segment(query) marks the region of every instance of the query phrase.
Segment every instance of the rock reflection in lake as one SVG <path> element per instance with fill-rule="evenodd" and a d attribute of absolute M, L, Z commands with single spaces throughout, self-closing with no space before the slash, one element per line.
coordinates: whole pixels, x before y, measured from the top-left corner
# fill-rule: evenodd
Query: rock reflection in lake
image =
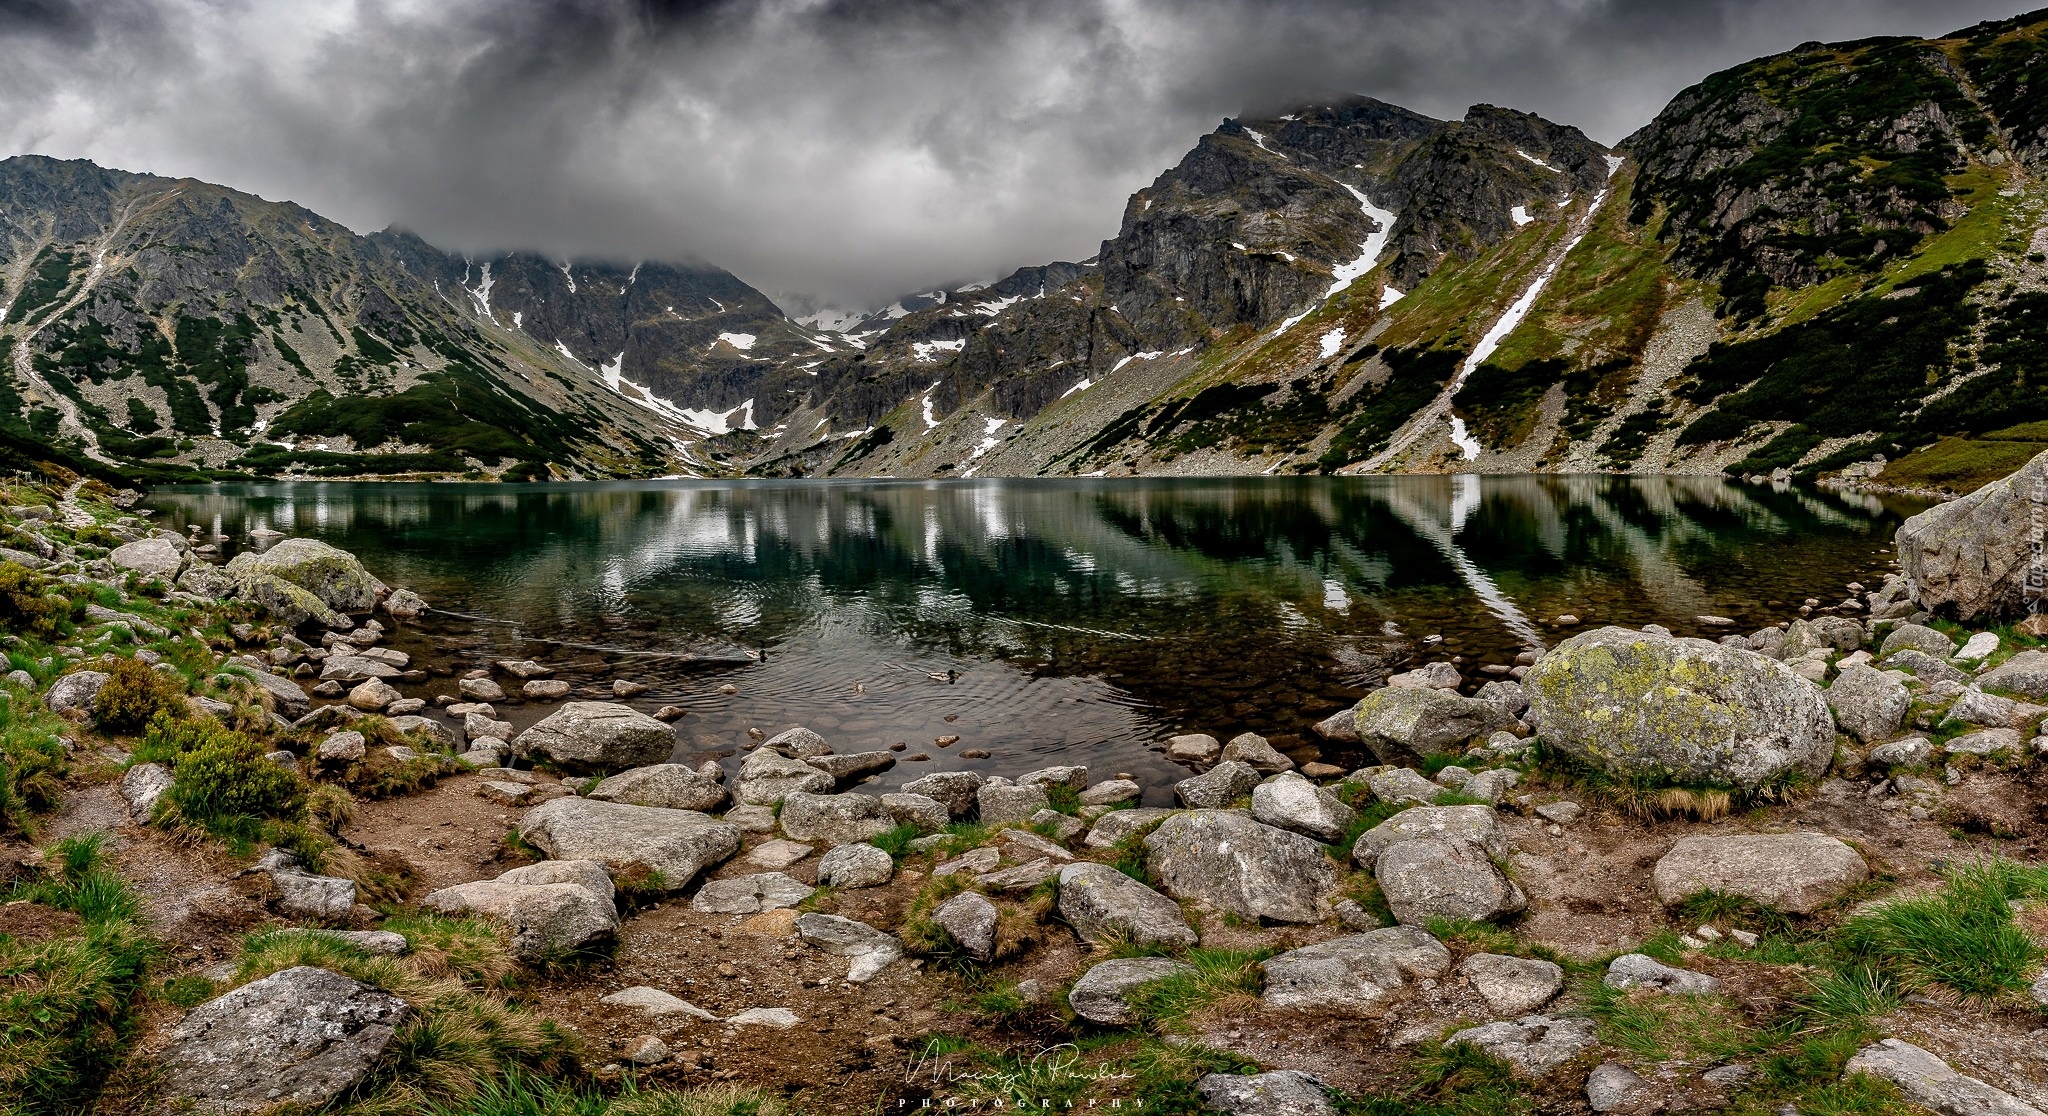
<path fill-rule="evenodd" d="M 164 488 L 151 495 L 167 526 L 218 532 L 229 555 L 261 527 L 324 539 L 358 554 L 381 578 L 418 589 L 436 608 L 409 637 L 455 667 L 526 656 L 550 661 L 581 687 L 624 677 L 654 684 L 635 706 L 683 705 L 684 759 L 741 748 L 748 728 L 808 724 L 844 751 L 906 744 L 887 786 L 941 764 L 1015 773 L 1058 757 L 1136 774 L 1155 787 L 1178 774 L 1153 749 L 1174 731 L 1261 732 L 1300 758 L 1313 754 L 1308 725 L 1356 698 L 1392 669 L 1459 655 L 1474 686 L 1481 667 L 1558 638 L 1557 615 L 1712 635 L 1694 617 L 1708 613 L 1759 626 L 1808 595 L 1839 601 L 1849 580 L 1873 582 L 1890 563 L 1890 531 L 1917 503 L 1702 477 L 1429 477 L 799 482 L 696 481 L 530 485 L 291 483 Z M 963 763 L 935 743 L 949 736 L 992 757 Z M 512 711 L 522 726 L 544 710 Z"/>

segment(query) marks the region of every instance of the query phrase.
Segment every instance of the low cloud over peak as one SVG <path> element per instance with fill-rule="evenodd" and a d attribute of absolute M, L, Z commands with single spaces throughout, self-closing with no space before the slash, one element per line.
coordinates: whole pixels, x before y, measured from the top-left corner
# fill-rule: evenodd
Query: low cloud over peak
<path fill-rule="evenodd" d="M 991 277 L 1021 264 L 1088 257 L 1115 230 L 1125 197 L 1167 167 L 1223 116 L 1329 89 L 1355 90 L 1438 117 L 1455 118 L 1480 101 L 1540 112 L 1611 144 L 1648 120 L 1672 94 L 1716 69 L 1809 40 L 1943 32 L 2020 9 L 1978 0 L 902 0 L 0 0 L 0 147 L 208 180 L 298 202 L 363 230 L 397 223 L 453 249 L 532 248 L 558 255 L 705 260 L 728 268 L 789 304 L 871 305 L 931 284 Z"/>

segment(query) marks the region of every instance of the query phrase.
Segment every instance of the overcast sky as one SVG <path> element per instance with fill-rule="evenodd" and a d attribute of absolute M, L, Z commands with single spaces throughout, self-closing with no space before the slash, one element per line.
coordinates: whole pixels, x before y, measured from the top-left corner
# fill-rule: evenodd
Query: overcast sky
<path fill-rule="evenodd" d="M 1224 116 L 1324 90 L 1364 92 L 1442 118 L 1481 100 L 1536 111 L 1611 144 L 1650 119 L 1673 93 L 1717 69 L 1810 40 L 1943 32 L 2024 9 L 2008 0 L 600 0 L 0 0 L 0 152 L 88 158 L 118 168 L 203 179 L 302 204 L 365 232 L 395 223 L 455 249 L 534 248 L 556 255 L 701 259 L 722 265 L 796 309 L 811 300 L 864 308 L 928 285 L 991 277 L 1023 264 L 1089 257 L 1116 229 L 1127 194 L 1149 182 Z"/>

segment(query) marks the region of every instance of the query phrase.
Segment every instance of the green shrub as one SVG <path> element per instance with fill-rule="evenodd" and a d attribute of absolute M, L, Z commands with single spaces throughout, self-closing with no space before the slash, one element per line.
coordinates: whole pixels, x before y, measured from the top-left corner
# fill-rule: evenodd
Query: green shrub
<path fill-rule="evenodd" d="M 50 582 L 19 564 L 11 562 L 0 562 L 0 630 L 48 640 L 62 634 L 70 615 L 70 602 L 49 593 Z"/>
<path fill-rule="evenodd" d="M 95 699 L 93 709 L 96 722 L 105 731 L 124 734 L 140 731 L 159 715 L 176 716 L 184 711 L 184 686 L 170 674 L 157 671 L 139 660 L 123 658 L 114 660 L 107 670 L 109 678 Z"/>
<path fill-rule="evenodd" d="M 180 719 L 159 711 L 134 751 L 136 762 L 161 762 L 171 767 L 175 780 L 162 799 L 168 818 L 199 829 L 238 846 L 266 837 L 291 843 L 290 826 L 265 825 L 269 822 L 297 823 L 306 813 L 307 787 L 296 773 L 265 758 L 264 746 L 246 736 L 210 721 Z"/>

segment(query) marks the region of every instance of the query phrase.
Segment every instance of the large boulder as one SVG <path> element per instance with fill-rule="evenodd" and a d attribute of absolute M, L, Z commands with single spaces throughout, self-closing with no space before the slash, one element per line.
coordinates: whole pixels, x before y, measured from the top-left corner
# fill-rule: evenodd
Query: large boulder
<path fill-rule="evenodd" d="M 1562 991 L 1564 980 L 1563 968 L 1550 961 L 1487 953 L 1469 955 L 1457 968 L 1458 974 L 1466 978 L 1485 1001 L 1490 1009 L 1505 1016 L 1520 1016 L 1535 1011 L 1554 998 Z"/>
<path fill-rule="evenodd" d="M 1411 926 L 1398 926 L 1347 936 L 1285 952 L 1262 963 L 1265 985 L 1261 1000 L 1270 1007 L 1338 1012 L 1362 1015 L 1376 1014 L 1408 994 L 1416 981 L 1441 978 L 1451 969 L 1451 952 L 1428 932 Z"/>
<path fill-rule="evenodd" d="M 568 770 L 617 769 L 665 762 L 677 744 L 673 727 L 621 703 L 569 702 L 510 741 L 521 755 L 543 754 L 558 765 Z"/>
<path fill-rule="evenodd" d="M 923 795 L 943 804 L 953 818 L 963 817 L 976 807 L 978 791 L 985 779 L 980 773 L 969 771 L 948 771 L 933 773 L 908 782 L 902 788 L 902 792 Z"/>
<path fill-rule="evenodd" d="M 1169 895 L 1181 899 L 1204 900 L 1246 919 L 1294 923 L 1319 922 L 1327 913 L 1326 897 L 1336 887 L 1335 870 L 1316 842 L 1298 834 L 1268 826 L 1237 813 L 1220 810 L 1201 810 L 1172 816 L 1145 838 L 1149 870 Z"/>
<path fill-rule="evenodd" d="M 186 565 L 188 558 L 186 550 L 178 546 L 175 540 L 161 536 L 152 536 L 123 544 L 113 549 L 109 556 L 117 567 L 133 571 L 145 577 L 159 578 L 166 582 L 173 582 Z"/>
<path fill-rule="evenodd" d="M 1978 676 L 1977 683 L 1985 690 L 2012 693 L 2035 699 L 2048 698 L 2048 652 L 2029 649 L 2020 651 L 1998 666 Z"/>
<path fill-rule="evenodd" d="M 1924 625 L 1907 623 L 1895 626 L 1885 637 L 1878 648 L 1877 657 L 1881 659 L 1904 649 L 1912 649 L 1943 659 L 1953 658 L 1959 648 L 1956 642 L 1944 633 Z"/>
<path fill-rule="evenodd" d="M 866 843 L 847 843 L 830 849 L 820 860 L 817 867 L 817 878 L 821 886 L 845 889 L 876 887 L 887 883 L 894 877 L 895 863 L 888 853 L 877 847 Z"/>
<path fill-rule="evenodd" d="M 1494 859 L 1505 859 L 1512 850 L 1508 835 L 1494 808 L 1482 805 L 1459 805 L 1445 807 L 1419 806 L 1404 810 L 1359 836 L 1353 847 L 1353 862 L 1360 869 L 1372 870 L 1385 850 L 1400 841 L 1423 837 L 1449 838 L 1476 844 Z"/>
<path fill-rule="evenodd" d="M 1050 807 L 1050 795 L 1044 786 L 1002 782 L 986 782 L 977 790 L 977 803 L 980 819 L 984 824 L 995 825 L 1027 823 L 1034 814 Z"/>
<path fill-rule="evenodd" d="M 109 673 L 93 670 L 79 670 L 63 676 L 52 683 L 44 698 L 44 703 L 53 712 L 61 715 L 75 711 L 91 712 L 100 691 L 110 679 Z"/>
<path fill-rule="evenodd" d="M 587 793 L 588 797 L 602 801 L 616 801 L 636 805 L 709 812 L 722 807 L 728 799 L 728 792 L 720 781 L 709 777 L 686 765 L 669 763 L 658 763 L 629 770 L 605 779 Z"/>
<path fill-rule="evenodd" d="M 1433 918 L 1485 921 L 1524 909 L 1528 900 L 1520 888 L 1502 872 L 1481 846 L 1467 841 L 1433 837 L 1419 837 L 1396 842 L 1380 853 L 1373 873 L 1397 921 L 1404 925 L 1423 925 Z"/>
<path fill-rule="evenodd" d="M 2048 477 L 2048 452 L 2043 452 L 2009 477 L 1985 486 L 1965 497 L 1935 506 L 1906 520 L 1895 533 L 1895 551 L 1914 598 L 1925 609 L 1962 621 L 2014 617 L 2026 612 L 2025 574 L 2032 557 L 2034 487 Z"/>
<path fill-rule="evenodd" d="M 1858 663 L 1843 666 L 1825 695 L 1838 726 L 1867 745 L 1889 740 L 1899 732 L 1911 703 L 1911 697 L 1899 675 Z"/>
<path fill-rule="evenodd" d="M 318 1110 L 368 1077 L 385 1055 L 398 1028 L 413 1016 L 405 1001 L 335 972 L 302 965 L 251 982 L 197 1007 L 171 1030 L 169 1046 L 161 1053 L 161 1095 L 171 1103 L 189 1102 L 196 1110 L 211 1113 L 256 1113 L 287 1106 Z"/>
<path fill-rule="evenodd" d="M 1388 687 L 1368 694 L 1356 707 L 1354 722 L 1359 737 L 1384 764 L 1404 765 L 1418 762 L 1423 754 L 1444 752 L 1468 740 L 1507 726 L 1515 719 L 1499 704 L 1441 689 Z"/>
<path fill-rule="evenodd" d="M 1339 841 L 1357 817 L 1357 812 L 1344 803 L 1333 793 L 1316 785 L 1296 772 L 1287 771 L 1254 788 L 1251 795 L 1253 816 L 1260 822 L 1302 833 L 1319 841 L 1332 842 Z"/>
<path fill-rule="evenodd" d="M 1339 1110 L 1320 1081 L 1308 1073 L 1292 1070 L 1279 1070 L 1253 1075 L 1210 1073 L 1197 1080 L 1194 1086 L 1205 1107 L 1234 1116 L 1331 1116 Z"/>
<path fill-rule="evenodd" d="M 742 763 L 736 784 L 735 795 L 742 804 L 771 806 L 793 793 L 830 793 L 836 785 L 835 778 L 803 761 L 764 748 L 749 754 Z"/>
<path fill-rule="evenodd" d="M 329 610 L 340 613 L 368 613 L 389 593 L 388 587 L 369 574 L 354 555 L 317 540 L 290 537 L 261 552 L 250 551 L 239 554 L 225 566 L 225 572 L 241 585 L 269 577 L 305 590 Z"/>
<path fill-rule="evenodd" d="M 307 714 L 311 707 L 311 698 L 297 682 L 270 672 L 259 665 L 250 663 L 249 679 L 254 685 L 268 695 L 276 712 L 289 719 L 294 720 Z"/>
<path fill-rule="evenodd" d="M 1166 958 L 1141 957 L 1106 960 L 1090 967 L 1072 987 L 1068 999 L 1076 1015 L 1085 1020 L 1104 1025 L 1115 1025 L 1130 1022 L 1131 1016 L 1127 996 L 1133 989 L 1178 975 L 1193 975 L 1196 971 L 1192 965 Z"/>
<path fill-rule="evenodd" d="M 1574 636 L 1543 656 L 1525 680 L 1532 695 L 1532 713 L 1545 746 L 1622 778 L 1755 789 L 1795 774 L 1818 777 L 1833 757 L 1835 726 L 1820 690 L 1781 663 L 1743 648 L 1608 626 Z"/>
<path fill-rule="evenodd" d="M 877 797 L 860 793 L 820 794 L 797 792 L 784 796 L 779 821 L 785 835 L 794 840 L 834 846 L 868 841 L 894 828 L 897 822 Z"/>
<path fill-rule="evenodd" d="M 1223 761 L 1202 774 L 1177 782 L 1174 786 L 1176 794 L 1183 803 L 1194 809 L 1216 809 L 1224 807 L 1249 794 L 1259 785 L 1261 778 L 1256 769 L 1240 761 Z"/>
<path fill-rule="evenodd" d="M 426 909 L 446 914 L 480 914 L 505 924 L 512 930 L 514 955 L 530 963 L 562 957 L 612 941 L 621 925 L 614 903 L 614 887 L 603 865 L 588 860 L 563 860 L 513 869 L 492 880 L 471 881 L 430 892 L 421 903 Z"/>
<path fill-rule="evenodd" d="M 738 828 L 698 812 L 597 801 L 579 797 L 563 797 L 532 808 L 520 819 L 520 837 L 557 859 L 586 859 L 600 862 L 615 874 L 625 874 L 670 891 L 685 889 L 702 871 L 728 859 L 737 852 L 741 841 Z"/>
<path fill-rule="evenodd" d="M 1790 913 L 1809 914 L 1829 904 L 1869 878 L 1869 869 L 1862 857 L 1846 843 L 1824 834 L 1805 832 L 1780 834 L 1702 835 L 1683 837 L 1657 862 L 1652 874 L 1653 885 L 1662 902 L 1673 905 L 1703 890 L 1735 895 Z"/>
<path fill-rule="evenodd" d="M 1120 941 L 1142 946 L 1156 944 L 1194 946 L 1199 938 L 1187 924 L 1179 906 L 1145 884 L 1108 865 L 1086 862 L 1069 864 L 1059 870 L 1058 912 L 1084 941 L 1097 945 Z"/>
<path fill-rule="evenodd" d="M 1929 1051 L 1896 1038 L 1886 1038 L 1862 1050 L 1844 1065 L 1844 1076 L 1867 1075 L 1892 1083 L 1906 1100 L 1943 1116 L 2041 1116 L 2043 1111 L 1986 1082 L 1960 1073 Z"/>

